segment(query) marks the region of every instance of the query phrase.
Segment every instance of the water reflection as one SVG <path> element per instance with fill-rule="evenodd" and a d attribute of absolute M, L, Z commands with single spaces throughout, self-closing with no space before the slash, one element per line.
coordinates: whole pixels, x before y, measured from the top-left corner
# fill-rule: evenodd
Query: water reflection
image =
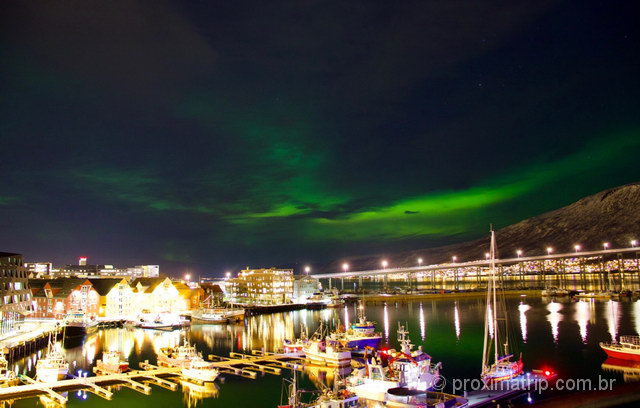
<path fill-rule="evenodd" d="M 580 301 L 575 304 L 575 319 L 579 327 L 579 330 L 582 341 L 585 345 L 587 343 L 588 333 L 588 324 L 591 317 L 591 308 L 593 307 L 593 303 L 588 301 Z"/>
<path fill-rule="evenodd" d="M 455 302 L 454 311 L 454 322 L 456 337 L 459 341 L 461 332 L 460 325 L 460 318 L 459 313 L 458 304 L 459 303 Z"/>
<path fill-rule="evenodd" d="M 426 327 L 425 320 L 424 311 L 422 303 L 420 303 L 419 308 L 419 320 L 421 339 L 423 341 L 425 341 L 426 337 Z"/>
<path fill-rule="evenodd" d="M 619 303 L 612 300 L 608 300 L 605 312 L 605 317 L 607 322 L 609 333 L 613 342 L 617 342 L 620 315 Z"/>
<path fill-rule="evenodd" d="M 521 303 L 518 307 L 519 311 L 519 316 L 521 333 L 523 341 L 523 343 L 527 343 L 527 320 L 526 313 L 531 307 L 525 303 Z"/>
<path fill-rule="evenodd" d="M 206 398 L 217 398 L 219 394 L 219 386 L 214 383 L 197 384 L 182 380 L 180 382 L 182 387 L 184 407 L 185 406 L 189 408 L 197 406 L 199 402 Z"/>
<path fill-rule="evenodd" d="M 550 313 L 547 315 L 547 319 L 551 326 L 551 330 L 553 339 L 557 343 L 559 335 L 559 323 L 563 320 L 563 316 L 559 313 L 563 306 L 561 303 L 555 302 L 551 302 L 547 305 L 547 309 Z"/>
<path fill-rule="evenodd" d="M 620 373 L 623 375 L 623 379 L 625 383 L 632 382 L 636 382 L 640 381 L 640 362 L 636 361 L 625 360 L 608 357 L 606 361 L 602 364 L 601 368 L 606 372 L 607 371 Z"/>
<path fill-rule="evenodd" d="M 385 340 L 387 340 L 388 342 L 389 336 L 389 324 L 388 307 L 386 303 L 385 302 L 384 309 L 384 332 Z"/>
<path fill-rule="evenodd" d="M 345 327 L 350 327 L 350 323 L 349 314 L 348 306 L 345 305 L 344 308 L 344 315 Z"/>

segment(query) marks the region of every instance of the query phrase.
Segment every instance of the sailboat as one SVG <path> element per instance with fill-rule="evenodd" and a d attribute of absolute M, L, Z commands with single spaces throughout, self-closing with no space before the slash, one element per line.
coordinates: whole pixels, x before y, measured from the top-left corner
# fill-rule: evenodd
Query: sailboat
<path fill-rule="evenodd" d="M 496 246 L 495 233 L 492 228 L 491 233 L 490 256 L 490 275 L 487 286 L 487 307 L 485 317 L 485 323 L 482 367 L 481 378 L 485 383 L 494 383 L 520 376 L 523 372 L 523 365 L 521 355 L 519 361 L 512 361 L 513 355 L 509 349 L 506 312 L 503 306 L 503 316 L 499 317 L 498 293 L 496 278 L 496 269 L 495 265 L 496 255 Z M 498 322 L 504 320 L 504 334 L 500 329 Z M 489 325 L 493 325 L 493 339 L 490 338 Z M 493 363 L 491 363 L 491 354 L 493 350 Z"/>

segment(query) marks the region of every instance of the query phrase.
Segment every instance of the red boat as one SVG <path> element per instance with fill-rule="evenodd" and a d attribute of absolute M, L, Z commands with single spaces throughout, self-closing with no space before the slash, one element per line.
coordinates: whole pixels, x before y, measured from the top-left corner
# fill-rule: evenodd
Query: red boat
<path fill-rule="evenodd" d="M 600 343 L 600 347 L 606 352 L 608 356 L 619 359 L 636 361 L 640 361 L 640 336 L 620 336 L 620 343 Z"/>

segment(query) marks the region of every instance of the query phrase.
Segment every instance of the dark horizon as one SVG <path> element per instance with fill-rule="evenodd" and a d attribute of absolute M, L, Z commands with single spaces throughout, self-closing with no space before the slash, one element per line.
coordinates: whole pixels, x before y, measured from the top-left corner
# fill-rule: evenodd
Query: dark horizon
<path fill-rule="evenodd" d="M 461 242 L 483 236 L 491 222 L 498 228 L 553 210 L 600 191 L 640 180 L 637 159 L 640 149 L 638 30 L 635 5 L 561 1 L 492 3 L 466 1 L 450 4 L 417 1 L 398 4 L 299 2 L 217 4 L 181 2 L 6 2 L 2 4 L 0 51 L 2 58 L 0 132 L 4 153 L 0 165 L 1 251 L 23 253 L 27 261 L 50 261 L 57 265 L 74 264 L 79 256 L 89 256 L 89 263 L 122 265 L 159 264 L 162 272 L 177 276 L 186 272 L 211 277 L 248 267 L 320 265 L 368 253 L 382 255 Z"/>

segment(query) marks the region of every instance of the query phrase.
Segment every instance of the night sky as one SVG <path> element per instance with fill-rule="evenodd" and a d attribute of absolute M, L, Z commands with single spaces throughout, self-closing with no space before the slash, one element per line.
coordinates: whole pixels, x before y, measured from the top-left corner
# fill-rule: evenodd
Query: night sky
<path fill-rule="evenodd" d="M 188 1 L 3 1 L 0 8 L 0 250 L 24 253 L 27 260 L 72 264 L 83 254 L 93 263 L 161 265 L 161 271 L 177 275 L 188 271 L 208 277 L 245 267 L 318 265 L 362 254 L 385 254 L 393 265 L 392 253 L 457 242 L 487 234 L 489 222 L 499 227 L 563 206 L 600 190 L 639 180 L 640 136 L 640 14 L 636 2 L 556 1 Z"/>

